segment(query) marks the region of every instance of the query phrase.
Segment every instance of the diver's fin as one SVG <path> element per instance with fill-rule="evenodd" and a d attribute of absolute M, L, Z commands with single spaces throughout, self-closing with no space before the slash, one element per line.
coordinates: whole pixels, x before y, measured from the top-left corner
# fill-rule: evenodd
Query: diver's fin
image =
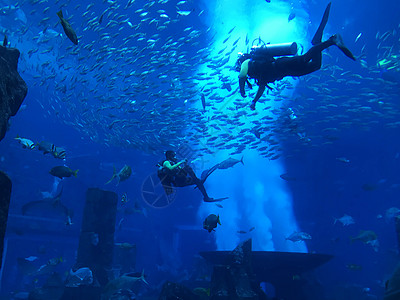
<path fill-rule="evenodd" d="M 60 19 L 63 18 L 63 14 L 61 10 L 56 13 L 59 17 Z"/>
<path fill-rule="evenodd" d="M 230 197 L 226 197 L 222 198 L 204 198 L 204 202 L 219 202 L 229 198 Z"/>
<path fill-rule="evenodd" d="M 330 38 L 334 43 L 346 56 L 355 61 L 356 59 L 350 50 L 345 46 L 342 38 L 340 34 L 335 34 Z"/>
<path fill-rule="evenodd" d="M 329 16 L 330 9 L 331 5 L 331 1 L 327 6 L 326 8 L 320 24 L 311 42 L 313 46 L 314 45 L 321 43 L 323 34 L 323 32 L 327 23 Z"/>

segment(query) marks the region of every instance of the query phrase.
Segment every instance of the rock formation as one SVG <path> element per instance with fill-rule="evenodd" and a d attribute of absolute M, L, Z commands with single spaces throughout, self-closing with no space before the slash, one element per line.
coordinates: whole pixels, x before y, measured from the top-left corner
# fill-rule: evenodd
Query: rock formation
<path fill-rule="evenodd" d="M 0 46 L 0 141 L 4 138 L 8 125 L 8 119 L 16 114 L 24 99 L 27 93 L 27 86 L 23 79 L 20 76 L 17 69 L 20 53 L 18 49 Z M 0 269 L 2 259 L 1 255 L 3 252 L 3 242 L 6 229 L 11 192 L 12 183 L 8 176 L 4 173 L 0 172 L 0 242 Z"/>
<path fill-rule="evenodd" d="M 18 49 L 0 46 L 0 118 L 0 141 L 4 138 L 8 125 L 8 121 L 11 116 L 15 116 L 19 109 L 27 93 L 27 86 L 26 84 L 19 74 L 17 69 L 20 53 Z"/>

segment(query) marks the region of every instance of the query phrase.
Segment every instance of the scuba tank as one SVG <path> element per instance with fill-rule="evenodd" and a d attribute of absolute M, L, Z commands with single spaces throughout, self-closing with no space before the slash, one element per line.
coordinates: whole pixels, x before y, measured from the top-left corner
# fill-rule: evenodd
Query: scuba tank
<path fill-rule="evenodd" d="M 254 58 L 255 59 L 264 59 L 269 57 L 269 58 L 277 56 L 282 56 L 295 55 L 297 52 L 297 45 L 296 41 L 291 43 L 271 44 L 266 44 L 259 46 L 252 46 L 250 53 Z"/>

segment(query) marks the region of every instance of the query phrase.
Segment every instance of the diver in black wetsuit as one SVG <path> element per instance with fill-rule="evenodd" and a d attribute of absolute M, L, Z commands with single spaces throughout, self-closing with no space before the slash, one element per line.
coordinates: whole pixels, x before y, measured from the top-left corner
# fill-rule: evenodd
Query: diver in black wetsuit
<path fill-rule="evenodd" d="M 351 52 L 344 44 L 340 35 L 336 34 L 332 36 L 325 42 L 321 42 L 324 29 L 328 20 L 331 3 L 329 3 L 325 11 L 319 27 L 312 40 L 313 47 L 309 49 L 307 53 L 298 56 L 273 58 L 273 56 L 265 57 L 261 59 L 250 54 L 244 54 L 239 57 L 236 65 L 240 68 L 239 81 L 240 93 L 245 98 L 245 87 L 246 81 L 251 89 L 251 85 L 246 77 L 255 78 L 258 85 L 258 91 L 250 106 L 254 111 L 256 102 L 258 101 L 267 87 L 271 89 L 267 84 L 282 79 L 287 76 L 301 76 L 309 74 L 320 69 L 322 60 L 322 51 L 331 46 L 336 45 L 349 59 L 356 60 Z M 259 52 L 268 53 L 268 46 L 262 46 Z M 294 42 L 296 49 L 297 52 L 297 46 Z"/>
<path fill-rule="evenodd" d="M 192 168 L 187 164 L 187 160 L 182 160 L 178 162 L 175 152 L 171 150 L 165 152 L 166 158 L 163 162 L 159 163 L 159 167 L 158 176 L 162 184 L 167 195 L 173 194 L 173 186 L 178 187 L 183 187 L 192 185 L 196 185 L 197 187 L 203 195 L 203 200 L 206 202 L 210 202 L 221 201 L 221 199 L 214 199 L 209 197 L 205 189 L 204 184 L 205 179 L 201 180 L 197 177 Z"/>

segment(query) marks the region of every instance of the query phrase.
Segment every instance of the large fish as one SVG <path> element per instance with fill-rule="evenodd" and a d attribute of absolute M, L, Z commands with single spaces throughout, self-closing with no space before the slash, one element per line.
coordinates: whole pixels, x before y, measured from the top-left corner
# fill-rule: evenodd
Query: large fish
<path fill-rule="evenodd" d="M 367 245 L 370 245 L 376 253 L 379 249 L 379 242 L 377 236 L 377 235 L 374 231 L 368 230 L 360 230 L 359 234 L 355 237 L 350 237 L 351 241 L 352 242 L 356 241 L 360 241 Z"/>
<path fill-rule="evenodd" d="M 65 177 L 70 177 L 72 176 L 77 177 L 78 169 L 77 170 L 73 170 L 68 167 L 62 166 L 58 166 L 54 167 L 48 172 L 52 175 L 61 179 Z"/>
<path fill-rule="evenodd" d="M 240 160 L 232 158 L 229 158 L 218 164 L 218 169 L 226 169 L 230 168 L 234 166 L 238 163 L 241 162 L 244 166 L 243 158 L 243 156 Z"/>
<path fill-rule="evenodd" d="M 211 168 L 203 171 L 201 175 L 201 180 L 204 182 L 215 170 L 220 169 L 227 169 L 232 167 L 238 163 L 241 162 L 244 166 L 243 158 L 242 156 L 241 160 L 238 160 L 233 158 L 229 158 L 215 165 Z"/>
<path fill-rule="evenodd" d="M 312 239 L 311 235 L 305 232 L 299 232 L 295 231 L 289 236 L 284 239 L 289 240 L 293 242 L 298 242 L 306 240 Z"/>
<path fill-rule="evenodd" d="M 16 137 L 15 139 L 19 141 L 19 142 L 22 146 L 24 148 L 30 149 L 34 149 L 35 147 L 35 143 L 32 141 L 26 138 L 24 138 Z"/>
<path fill-rule="evenodd" d="M 73 211 L 65 206 L 60 199 L 63 191 L 62 187 L 59 193 L 53 197 L 48 197 L 42 200 L 31 201 L 23 205 L 21 209 L 23 215 L 46 216 L 51 216 L 55 217 L 57 216 L 61 216 L 65 217 L 67 222 L 70 222 L 73 214 Z"/>
<path fill-rule="evenodd" d="M 133 273 L 125 274 L 119 277 L 108 282 L 106 286 L 104 287 L 103 294 L 105 297 L 105 299 L 110 299 L 111 297 L 116 291 L 124 289 L 125 290 L 129 290 L 134 289 L 138 287 L 138 283 L 143 282 L 147 284 L 148 286 L 148 283 L 145 278 L 144 271 L 140 274 L 141 273 Z"/>
<path fill-rule="evenodd" d="M 61 9 L 57 14 L 60 19 L 62 27 L 63 27 L 65 33 L 70 40 L 76 45 L 78 45 L 78 39 L 76 34 L 74 30 L 66 19 L 63 18 L 63 15 Z"/>
<path fill-rule="evenodd" d="M 207 230 L 210 234 L 216 228 L 218 224 L 221 225 L 220 219 L 218 214 L 218 216 L 214 214 L 209 214 L 211 215 L 207 216 L 203 223 L 203 228 Z"/>
<path fill-rule="evenodd" d="M 106 184 L 108 184 L 115 178 L 119 179 L 118 180 L 117 185 L 122 181 L 124 181 L 128 179 L 131 175 L 132 174 L 132 170 L 130 166 L 126 165 L 117 173 L 116 170 L 115 166 L 114 168 L 114 172 L 112 177 L 111 178 Z"/>

